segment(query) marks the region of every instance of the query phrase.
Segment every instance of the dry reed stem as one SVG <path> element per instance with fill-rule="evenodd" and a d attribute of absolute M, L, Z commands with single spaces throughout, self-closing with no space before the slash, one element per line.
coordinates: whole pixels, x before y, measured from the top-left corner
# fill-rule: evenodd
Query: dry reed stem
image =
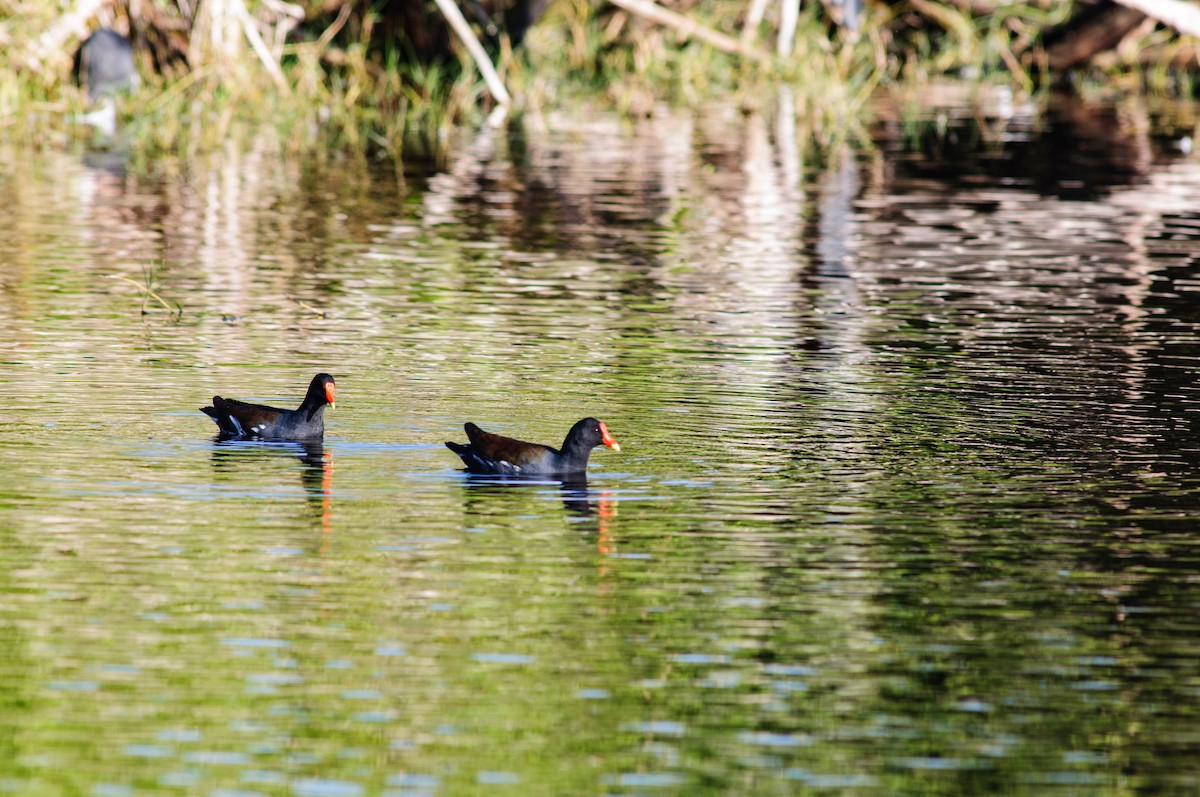
<path fill-rule="evenodd" d="M 129 283 L 133 285 L 143 292 L 144 296 L 148 296 L 153 298 L 159 302 L 167 311 L 173 315 L 177 314 L 181 316 L 183 311 L 181 306 L 177 304 L 173 307 L 158 294 L 149 287 L 130 278 L 121 275 L 111 274 L 108 278 L 121 280 Z M 142 314 L 145 315 L 145 306 L 143 302 Z"/>
<path fill-rule="evenodd" d="M 753 0 L 747 14 L 740 37 L 741 45 L 748 47 L 757 38 L 758 28 L 763 21 L 769 0 Z"/>
<path fill-rule="evenodd" d="M 309 311 L 323 319 L 327 317 L 327 312 L 319 309 L 315 307 L 297 299 L 293 299 L 294 302 L 302 308 Z"/>

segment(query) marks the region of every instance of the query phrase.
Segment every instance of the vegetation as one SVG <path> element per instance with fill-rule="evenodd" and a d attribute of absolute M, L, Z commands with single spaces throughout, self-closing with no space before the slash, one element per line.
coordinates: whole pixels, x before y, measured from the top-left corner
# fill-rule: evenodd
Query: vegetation
<path fill-rule="evenodd" d="M 132 33 L 143 81 L 139 90 L 117 97 L 117 111 L 142 150 L 196 150 L 259 134 L 264 123 L 275 127 L 281 147 L 358 152 L 396 158 L 408 150 L 435 151 L 450 123 L 482 119 L 495 105 L 472 58 L 451 37 L 434 3 L 292 5 L 278 0 L 262 0 L 247 7 L 235 0 L 156 0 L 136 6 L 79 3 L 70 19 L 48 0 L 0 0 L 0 123 L 9 137 L 45 143 L 91 133 L 79 121 L 90 105 L 72 77 L 72 57 L 86 31 L 104 25 Z M 1018 92 L 1035 93 L 1056 75 L 1044 43 L 1071 20 L 1077 4 L 1038 0 L 1004 3 L 981 0 L 917 0 L 868 4 L 855 31 L 837 23 L 839 4 L 802 3 L 789 54 L 775 54 L 777 38 L 787 27 L 773 3 L 759 26 L 746 26 L 752 0 L 678 1 L 670 5 L 692 25 L 737 44 L 729 53 L 681 27 L 650 22 L 621 3 L 598 0 L 554 0 L 517 48 L 503 33 L 502 7 L 489 19 L 474 18 L 475 29 L 520 109 L 537 109 L 565 99 L 605 104 L 638 115 L 651 113 L 659 101 L 700 106 L 722 96 L 753 109 L 779 85 L 795 91 L 798 117 L 809 122 L 818 136 L 840 130 L 878 87 L 921 83 L 944 75 L 1009 82 Z M 1130 30 L 1115 47 L 1088 62 L 1089 75 L 1127 90 L 1131 81 L 1162 91 L 1189 92 L 1196 51 L 1192 42 L 1151 21 Z"/>

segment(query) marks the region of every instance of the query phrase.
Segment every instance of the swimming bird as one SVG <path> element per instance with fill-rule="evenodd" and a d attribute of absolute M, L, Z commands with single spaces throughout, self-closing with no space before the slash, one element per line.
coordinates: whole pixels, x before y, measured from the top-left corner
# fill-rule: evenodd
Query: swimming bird
<path fill-rule="evenodd" d="M 487 474 L 552 476 L 585 473 L 592 449 L 601 444 L 620 452 L 620 446 L 602 421 L 589 417 L 578 421 L 567 434 L 560 450 L 547 446 L 518 440 L 487 432 L 470 422 L 463 425 L 470 443 L 464 444 L 446 441 L 445 445 L 462 459 L 469 472 Z"/>
<path fill-rule="evenodd" d="M 221 439 L 235 438 L 291 441 L 320 440 L 324 433 L 323 414 L 326 406 L 335 407 L 335 380 L 327 373 L 318 373 L 311 381 L 304 400 L 296 410 L 282 409 L 214 396 L 210 407 L 199 408 L 218 424 Z"/>
<path fill-rule="evenodd" d="M 90 35 L 81 45 L 75 56 L 74 71 L 79 82 L 86 89 L 89 102 L 123 91 L 134 91 L 141 85 L 135 62 L 131 40 L 110 28 L 100 28 Z"/>

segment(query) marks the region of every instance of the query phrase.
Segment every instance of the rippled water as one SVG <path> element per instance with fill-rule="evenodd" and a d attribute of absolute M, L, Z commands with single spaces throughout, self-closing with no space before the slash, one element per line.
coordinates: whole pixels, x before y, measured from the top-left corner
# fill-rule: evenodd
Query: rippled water
<path fill-rule="evenodd" d="M 939 139 L 882 110 L 872 145 L 855 152 L 801 150 L 789 116 L 663 114 L 641 122 L 566 113 L 458 135 L 446 164 L 415 165 L 404 175 L 345 162 L 289 162 L 272 148 L 124 169 L 119 158 L 7 151 L 0 166 L 0 344 L 6 371 L 0 426 L 6 476 L 0 497 L 0 790 L 17 794 L 397 795 L 502 794 L 1194 794 L 1200 774 L 1199 388 L 1200 167 L 1180 137 L 1131 108 L 1054 105 L 1046 116 L 1010 104 L 975 117 L 944 107 Z M 442 441 L 462 439 L 461 422 L 553 444 L 583 415 L 604 418 L 623 451 L 597 450 L 587 484 L 508 483 L 466 477 Z M 339 380 L 324 447 L 213 442 L 215 426 L 196 410 L 214 394 L 295 404 L 318 369 Z"/>

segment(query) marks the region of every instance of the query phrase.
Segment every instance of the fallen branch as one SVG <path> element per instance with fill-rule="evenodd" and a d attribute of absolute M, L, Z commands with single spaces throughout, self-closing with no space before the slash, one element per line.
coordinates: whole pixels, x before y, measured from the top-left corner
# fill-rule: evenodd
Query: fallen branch
<path fill-rule="evenodd" d="M 1200 8 L 1193 4 L 1182 0 L 1114 0 L 1119 4 L 1141 12 L 1171 27 L 1175 28 L 1178 32 L 1194 36 L 1200 36 Z"/>
<path fill-rule="evenodd" d="M 684 36 L 702 41 L 725 53 L 738 54 L 756 61 L 763 61 L 767 59 L 763 53 L 733 38 L 700 24 L 681 14 L 664 8 L 649 0 L 609 0 L 612 4 L 641 16 L 651 21 L 674 29 Z"/>
<path fill-rule="evenodd" d="M 463 42 L 474 60 L 497 103 L 502 106 L 506 106 L 511 102 L 511 98 L 490 59 L 453 0 L 436 0 L 437 5 L 451 27 Z"/>

